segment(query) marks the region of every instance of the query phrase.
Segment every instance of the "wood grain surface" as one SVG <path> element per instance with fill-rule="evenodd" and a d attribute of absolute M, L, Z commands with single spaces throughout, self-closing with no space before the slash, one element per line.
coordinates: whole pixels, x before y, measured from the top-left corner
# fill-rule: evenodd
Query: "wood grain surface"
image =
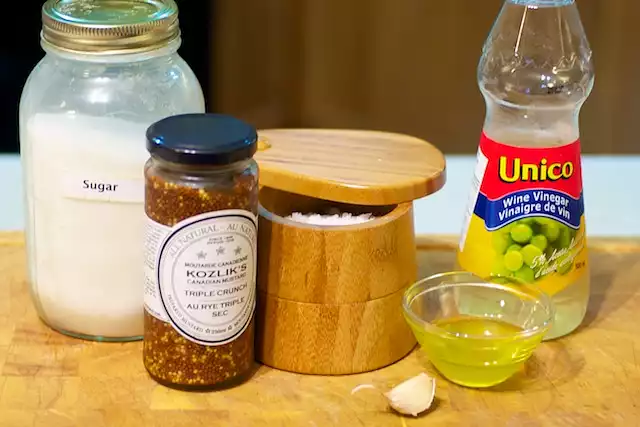
<path fill-rule="evenodd" d="M 286 300 L 262 293 L 258 294 L 256 325 L 256 359 L 271 367 L 296 373 L 334 375 L 361 373 L 384 367 L 396 362 L 408 354 L 417 343 L 400 310 L 404 288 L 394 293 L 371 301 L 348 304 L 312 304 Z"/>
<path fill-rule="evenodd" d="M 166 427 L 346 426 L 402 427 L 407 426 L 558 426 L 562 427 L 635 426 L 640 424 L 640 371 L 637 354 L 640 350 L 640 280 L 640 243 L 592 241 L 593 295 L 584 325 L 574 334 L 559 341 L 543 343 L 522 373 L 495 389 L 479 391 L 454 386 L 441 379 L 418 350 L 399 362 L 382 370 L 358 375 L 334 377 L 296 375 L 260 366 L 247 384 L 223 392 L 191 393 L 173 391 L 158 385 L 148 378 L 141 361 L 141 343 L 118 344 L 86 342 L 59 335 L 42 324 L 34 312 L 25 282 L 25 258 L 21 235 L 0 234 L 0 427 L 65 427 L 69 426 Z M 389 410 L 378 394 L 364 391 L 353 396 L 349 393 L 357 384 L 370 383 L 385 389 L 423 371 L 430 372 L 437 377 L 436 403 L 430 412 L 416 419 L 400 417 Z M 448 269 L 454 264 L 452 240 L 431 238 L 419 253 L 421 276 Z"/>
<path fill-rule="evenodd" d="M 361 373 L 384 367 L 404 357 L 415 346 L 415 340 L 399 309 L 404 290 L 417 279 L 416 254 L 412 202 L 388 207 L 339 206 L 332 202 L 264 187 L 260 191 L 261 206 L 259 219 L 258 288 L 256 342 L 256 359 L 271 367 L 297 373 L 331 375 Z M 373 213 L 377 218 L 362 224 L 324 227 L 296 222 L 285 218 L 293 212 L 320 213 L 335 207 L 341 212 Z"/>
<path fill-rule="evenodd" d="M 317 198 L 362 205 L 385 205 L 413 201 L 438 191 L 445 183 L 445 158 L 437 148 L 425 141 L 411 136 L 377 131 L 314 129 L 266 129 L 259 131 L 260 146 L 255 158 L 260 167 L 260 184 L 264 186 Z"/>
<path fill-rule="evenodd" d="M 407 203 L 384 209 L 365 208 L 358 212 L 343 206 L 339 207 L 340 212 L 362 213 L 372 213 L 377 216 L 374 220 L 361 224 L 324 227 L 299 223 L 285 218 L 293 212 L 320 212 L 338 205 L 317 199 L 263 187 L 260 192 L 261 205 L 258 230 L 260 250 L 258 254 L 258 290 L 282 299 L 300 302 L 341 304 L 364 302 L 384 297 L 405 288 L 415 281 L 417 272 L 415 246 L 413 203 Z"/>

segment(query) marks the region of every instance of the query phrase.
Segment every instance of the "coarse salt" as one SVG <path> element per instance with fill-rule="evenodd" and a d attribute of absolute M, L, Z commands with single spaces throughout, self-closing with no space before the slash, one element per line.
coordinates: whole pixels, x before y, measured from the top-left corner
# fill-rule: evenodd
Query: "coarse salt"
<path fill-rule="evenodd" d="M 298 212 L 294 212 L 286 218 L 293 221 L 303 223 L 317 225 L 333 225 L 337 226 L 342 225 L 350 225 L 364 223 L 373 220 L 374 217 L 371 213 L 356 215 L 349 213 L 325 214 L 320 214 L 314 213 L 310 214 L 306 214 Z"/>

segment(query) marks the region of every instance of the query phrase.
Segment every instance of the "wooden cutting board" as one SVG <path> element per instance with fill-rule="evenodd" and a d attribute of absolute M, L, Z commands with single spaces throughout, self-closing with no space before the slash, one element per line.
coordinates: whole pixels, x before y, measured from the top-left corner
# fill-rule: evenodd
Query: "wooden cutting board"
<path fill-rule="evenodd" d="M 239 387 L 222 392 L 193 394 L 170 390 L 155 383 L 145 374 L 141 359 L 141 343 L 113 344 L 80 341 L 54 333 L 39 321 L 32 307 L 25 281 L 25 260 L 21 234 L 0 234 L 0 426 L 5 427 L 147 427 L 213 426 L 217 427 L 298 426 L 364 426 L 387 427 L 420 426 L 519 427 L 558 426 L 562 427 L 633 426 L 640 424 L 640 296 L 640 242 L 592 241 L 593 295 L 584 325 L 577 333 L 558 341 L 543 344 L 521 374 L 493 390 L 476 391 L 449 384 L 435 373 L 419 350 L 391 367 L 365 374 L 339 377 L 301 376 L 259 367 L 250 381 Z M 384 388 L 392 386 L 424 370 L 437 377 L 436 404 L 431 412 L 418 418 L 403 418 L 387 409 L 384 401 L 374 393 L 364 391 L 354 396 L 349 393 L 357 385 L 368 383 Z M 456 239 L 420 239 L 419 262 L 422 276 L 451 268 Z"/>
<path fill-rule="evenodd" d="M 254 155 L 260 166 L 260 184 L 280 190 L 338 202 L 363 205 L 388 205 L 411 201 L 424 197 L 441 189 L 445 182 L 445 160 L 443 155 L 436 147 L 421 139 L 406 135 L 375 131 L 317 129 L 272 129 L 259 131 L 259 151 Z"/>

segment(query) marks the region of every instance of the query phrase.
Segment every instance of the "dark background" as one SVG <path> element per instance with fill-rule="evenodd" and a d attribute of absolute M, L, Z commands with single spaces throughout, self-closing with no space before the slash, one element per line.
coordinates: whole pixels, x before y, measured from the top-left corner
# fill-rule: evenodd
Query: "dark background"
<path fill-rule="evenodd" d="M 0 38 L 0 94 L 0 153 L 18 153 L 18 107 L 23 86 L 31 71 L 44 55 L 40 46 L 41 12 L 42 1 L 29 0 L 14 3 L 12 10 L 16 15 L 22 17 L 19 25 L 11 31 L 11 36 Z M 179 53 L 191 67 L 199 79 L 205 94 L 209 94 L 209 73 L 208 64 L 210 56 L 210 37 L 209 26 L 212 16 L 212 1 L 199 1 L 177 0 L 179 9 L 183 42 Z"/>
<path fill-rule="evenodd" d="M 426 139 L 447 154 L 475 155 L 486 107 L 477 86 L 476 68 L 483 44 L 504 0 L 188 0 L 178 0 L 184 41 L 180 53 L 194 70 L 203 87 L 209 111 L 230 114 L 250 122 L 259 129 L 288 127 L 373 129 L 404 133 Z M 581 112 L 581 141 L 584 154 L 640 154 L 638 139 L 640 132 L 640 56 L 636 54 L 640 48 L 640 0 L 576 0 L 593 52 L 596 70 L 596 87 Z M 18 16 L 20 27 L 6 31 L 6 37 L 0 38 L 0 152 L 17 151 L 17 109 L 22 86 L 32 68 L 43 55 L 39 45 L 41 0 L 29 0 L 21 2 L 7 2 L 6 17 Z"/>
<path fill-rule="evenodd" d="M 475 155 L 485 112 L 485 105 L 477 85 L 476 69 L 485 40 L 504 0 L 215 0 L 215 23 L 211 28 L 213 71 L 208 103 L 210 110 L 235 115 L 248 121 L 260 129 L 278 127 L 312 127 L 373 129 L 404 133 L 426 139 L 448 154 Z M 576 0 L 593 53 L 596 71 L 595 88 L 581 112 L 581 141 L 584 154 L 640 154 L 640 78 L 640 24 L 640 0 Z M 514 20 L 514 29 L 521 23 Z"/>

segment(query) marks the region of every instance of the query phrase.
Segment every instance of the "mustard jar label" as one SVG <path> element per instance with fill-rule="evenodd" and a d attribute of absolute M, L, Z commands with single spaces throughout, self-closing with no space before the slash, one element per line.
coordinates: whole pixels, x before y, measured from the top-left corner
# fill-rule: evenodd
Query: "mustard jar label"
<path fill-rule="evenodd" d="M 251 212 L 240 210 L 223 210 L 198 215 L 178 223 L 169 230 L 157 248 L 155 260 L 155 280 L 151 280 L 145 298 L 147 311 L 161 320 L 167 321 L 185 338 L 203 345 L 221 345 L 233 341 L 245 331 L 253 316 L 256 300 L 257 220 Z M 147 245 L 154 246 L 155 239 L 150 239 Z"/>

